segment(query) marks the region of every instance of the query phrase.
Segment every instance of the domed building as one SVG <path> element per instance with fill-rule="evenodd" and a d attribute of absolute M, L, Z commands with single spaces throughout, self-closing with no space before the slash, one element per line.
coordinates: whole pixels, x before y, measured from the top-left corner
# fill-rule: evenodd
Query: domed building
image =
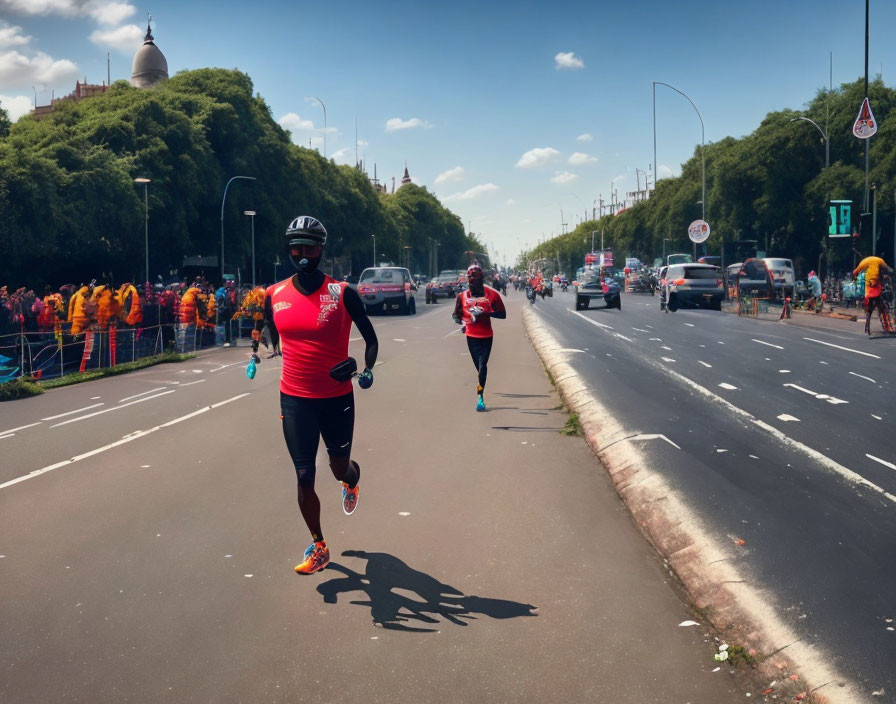
<path fill-rule="evenodd" d="M 143 44 L 136 52 L 133 60 L 130 84 L 138 88 L 148 88 L 169 78 L 167 60 L 163 54 L 154 43 L 154 38 L 151 33 L 150 18 L 147 27 L 147 31 Z"/>

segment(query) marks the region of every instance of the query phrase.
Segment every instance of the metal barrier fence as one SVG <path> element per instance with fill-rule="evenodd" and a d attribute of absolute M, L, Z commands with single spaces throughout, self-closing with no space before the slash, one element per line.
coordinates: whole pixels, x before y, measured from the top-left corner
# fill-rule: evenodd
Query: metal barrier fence
<path fill-rule="evenodd" d="M 251 320 L 239 319 L 211 328 L 188 324 L 171 323 L 144 327 L 112 327 L 102 330 L 95 327 L 74 336 L 70 334 L 71 323 L 63 323 L 59 331 L 23 332 L 0 335 L 0 384 L 24 376 L 39 379 L 58 378 L 72 373 L 115 366 L 172 350 L 183 354 L 228 343 L 237 344 L 239 339 L 251 336 Z"/>

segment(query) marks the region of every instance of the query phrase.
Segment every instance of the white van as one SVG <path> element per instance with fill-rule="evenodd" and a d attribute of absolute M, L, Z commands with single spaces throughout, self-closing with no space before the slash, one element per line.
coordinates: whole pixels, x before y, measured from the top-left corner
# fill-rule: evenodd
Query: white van
<path fill-rule="evenodd" d="M 795 274 L 793 264 L 790 259 L 782 258 L 764 258 L 763 260 L 772 276 L 778 298 L 782 298 L 786 296 L 794 297 L 795 291 Z"/>

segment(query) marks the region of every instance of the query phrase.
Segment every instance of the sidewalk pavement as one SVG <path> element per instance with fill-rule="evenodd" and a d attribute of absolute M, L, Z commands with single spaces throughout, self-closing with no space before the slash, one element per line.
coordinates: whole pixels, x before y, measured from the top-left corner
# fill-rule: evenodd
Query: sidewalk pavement
<path fill-rule="evenodd" d="M 773 304 L 766 307 L 756 315 L 742 316 L 768 322 L 779 322 L 807 327 L 811 327 L 864 334 L 865 313 L 861 308 L 825 305 L 822 313 L 800 309 L 791 309 L 791 319 L 780 319 L 782 306 Z M 738 311 L 738 305 L 736 301 L 727 301 L 722 304 L 723 312 L 736 315 Z M 872 318 L 872 334 L 881 333 L 879 320 L 875 314 Z"/>
<path fill-rule="evenodd" d="M 487 413 L 475 412 L 476 373 L 464 339 L 450 321 L 450 306 L 441 306 L 413 320 L 412 330 L 372 319 L 381 339 L 401 330 L 398 348 L 381 340 L 382 364 L 376 367 L 376 394 L 357 393 L 356 456 L 366 470 L 362 518 L 404 483 L 414 496 L 414 513 L 392 537 L 377 524 L 378 539 L 393 541 L 396 553 L 414 559 L 414 567 L 462 590 L 532 605 L 536 618 L 477 619 L 465 630 L 445 622 L 440 628 L 438 656 L 424 648 L 420 658 L 447 658 L 451 668 L 464 668 L 453 697 L 442 701 L 585 701 L 714 704 L 743 701 L 746 692 L 760 695 L 746 673 L 714 659 L 719 643 L 704 618 L 692 611 L 673 576 L 636 526 L 606 472 L 582 437 L 567 437 L 560 432 L 569 418 L 522 325 L 523 293 L 508 292 L 508 319 L 493 321 L 495 335 L 486 391 Z M 382 446 L 383 437 L 390 441 L 390 452 L 365 456 L 365 450 Z M 385 457 L 401 465 L 390 474 Z"/>

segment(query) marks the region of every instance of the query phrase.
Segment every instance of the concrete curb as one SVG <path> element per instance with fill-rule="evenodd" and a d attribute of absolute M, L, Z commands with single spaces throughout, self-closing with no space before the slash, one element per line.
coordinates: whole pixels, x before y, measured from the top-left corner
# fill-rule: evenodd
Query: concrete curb
<path fill-rule="evenodd" d="M 660 472 L 653 470 L 635 444 L 627 442 L 636 433 L 626 432 L 600 403 L 582 378 L 566 361 L 567 355 L 532 310 L 525 308 L 522 313 L 524 328 L 545 368 L 550 374 L 567 408 L 578 414 L 586 441 L 612 480 L 620 497 L 642 531 L 681 583 L 695 606 L 726 640 L 765 657 L 756 667 L 762 679 L 779 681 L 774 690 L 781 702 L 785 700 L 784 682 L 790 673 L 798 672 L 800 680 L 788 683 L 786 692 L 794 696 L 813 687 L 826 688 L 825 695 L 815 691 L 807 701 L 823 704 L 856 704 L 865 700 L 858 690 L 830 667 L 831 658 L 813 646 L 802 643 L 794 632 L 770 608 L 771 601 L 733 566 L 735 542 L 726 536 L 722 539 L 710 533 L 693 515 L 682 498 L 671 489 Z"/>

